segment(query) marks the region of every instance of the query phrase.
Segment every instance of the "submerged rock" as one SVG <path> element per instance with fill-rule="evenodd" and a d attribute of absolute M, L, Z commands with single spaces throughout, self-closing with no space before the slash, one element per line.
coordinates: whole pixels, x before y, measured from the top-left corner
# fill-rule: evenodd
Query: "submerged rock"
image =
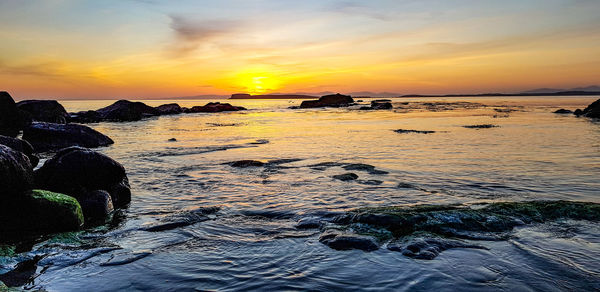
<path fill-rule="evenodd" d="M 126 100 L 119 100 L 111 105 L 97 110 L 97 112 L 101 115 L 103 120 L 122 122 L 129 121 L 136 121 L 140 120 L 145 117 L 155 116 L 159 114 L 158 110 L 141 102 L 133 102 Z"/>
<path fill-rule="evenodd" d="M 462 127 L 466 128 L 477 129 L 481 129 L 492 128 L 499 127 L 498 125 L 488 124 L 480 124 L 476 125 L 466 125 Z"/>
<path fill-rule="evenodd" d="M 335 179 L 343 181 L 349 181 L 358 179 L 358 175 L 357 175 L 353 173 L 344 173 L 346 174 L 334 175 L 333 178 Z"/>
<path fill-rule="evenodd" d="M 70 117 L 63 106 L 55 100 L 25 100 L 17 103 L 17 108 L 29 114 L 32 120 L 42 122 L 56 123 L 61 124 L 65 124 L 69 121 Z"/>
<path fill-rule="evenodd" d="M 34 154 L 34 150 L 30 143 L 26 141 L 16 138 L 5 136 L 0 136 L 0 144 L 7 146 L 14 150 L 21 152 L 26 155 L 29 159 L 32 167 L 35 168 L 39 162 L 39 158 Z"/>
<path fill-rule="evenodd" d="M 329 107 L 345 107 L 349 105 L 355 103 L 351 96 L 339 94 L 327 95 L 323 96 L 317 100 L 306 100 L 301 103 L 300 108 L 308 108 Z"/>
<path fill-rule="evenodd" d="M 3 135 L 12 137 L 16 137 L 23 128 L 25 124 L 25 121 L 20 111 L 18 110 L 14 101 L 8 92 L 4 91 L 0 91 L 0 135 Z"/>
<path fill-rule="evenodd" d="M 403 134 L 406 133 L 413 133 L 424 134 L 428 134 L 435 133 L 435 131 L 423 130 L 412 130 L 400 129 L 396 129 L 398 130 L 394 130 L 394 132 Z"/>
<path fill-rule="evenodd" d="M 323 224 L 320 218 L 308 217 L 307 218 L 303 218 L 298 221 L 295 227 L 299 229 L 317 229 L 324 225 Z"/>
<path fill-rule="evenodd" d="M 85 148 L 77 147 L 69 147 L 58 152 L 54 157 L 49 160 L 39 169 L 35 171 L 35 181 L 38 188 L 46 189 L 52 191 L 63 193 L 74 197 L 81 201 L 85 200 L 87 195 L 97 190 L 102 190 L 107 192 L 111 195 L 112 202 L 116 208 L 127 206 L 131 199 L 131 194 L 128 180 L 125 170 L 122 165 L 105 155 Z"/>
<path fill-rule="evenodd" d="M 19 287 L 31 282 L 35 278 L 35 274 L 37 269 L 37 263 L 45 256 L 37 255 L 30 259 L 21 262 L 16 265 L 14 269 L 6 273 L 0 275 L 0 291 L 4 292 L 5 291 L 9 292 L 14 290 L 9 290 L 8 287 Z M 7 288 L 6 291 L 3 286 Z"/>
<path fill-rule="evenodd" d="M 169 104 L 164 104 L 157 107 L 156 108 L 156 109 L 160 115 L 171 115 L 180 114 L 184 111 L 183 110 L 177 103 L 171 103 Z"/>
<path fill-rule="evenodd" d="M 112 139 L 101 133 L 87 126 L 75 124 L 62 124 L 35 122 L 25 129 L 22 138 L 32 144 L 36 152 L 41 152 L 49 150 L 59 149 L 72 146 L 78 146 L 92 148 L 110 145 L 114 143 Z"/>
<path fill-rule="evenodd" d="M 320 242 L 334 249 L 339 250 L 346 250 L 357 249 L 365 251 L 373 251 L 379 249 L 379 246 L 376 241 L 373 237 L 341 232 L 337 230 L 328 230 L 319 237 L 319 242 Z"/>
<path fill-rule="evenodd" d="M 561 108 L 561 109 L 554 111 L 554 113 L 559 114 L 572 114 L 573 112 L 573 111 Z"/>
<path fill-rule="evenodd" d="M 241 160 L 239 161 L 232 162 L 229 164 L 233 167 L 243 168 L 250 167 L 258 167 L 263 166 L 266 164 L 264 162 L 253 160 Z"/>
<path fill-rule="evenodd" d="M 371 101 L 371 103 L 370 107 L 365 106 L 360 108 L 360 110 L 379 110 L 392 109 L 393 107 L 391 103 L 391 100 L 385 99 L 381 99 L 379 100 L 375 100 Z"/>
<path fill-rule="evenodd" d="M 32 188 L 34 182 L 32 165 L 26 155 L 9 147 L 4 145 L 0 145 L 0 206 L 5 204 L 9 201 L 22 197 L 26 192 Z"/>
<path fill-rule="evenodd" d="M 599 99 L 594 102 L 586 107 L 582 112 L 581 114 L 586 117 L 595 118 L 600 118 L 600 99 Z"/>
<path fill-rule="evenodd" d="M 355 164 L 349 164 L 342 167 L 343 169 L 348 170 L 352 170 L 365 171 L 370 173 L 371 174 L 387 174 L 388 172 L 375 169 L 375 166 L 367 164 L 357 163 L 353 163 Z"/>
<path fill-rule="evenodd" d="M 196 106 L 192 107 L 189 111 L 192 113 L 204 112 L 208 112 L 212 113 L 213 112 L 234 111 L 246 110 L 247 109 L 243 107 L 233 106 L 231 104 L 227 103 L 213 102 L 211 102 L 203 106 Z"/>
<path fill-rule="evenodd" d="M 463 248 L 486 249 L 486 247 L 466 243 L 462 241 L 435 237 L 431 238 L 423 237 L 411 237 L 413 238 L 392 242 L 387 246 L 390 251 L 397 251 L 408 257 L 419 259 L 431 260 L 438 256 L 443 251 L 454 248 Z"/>

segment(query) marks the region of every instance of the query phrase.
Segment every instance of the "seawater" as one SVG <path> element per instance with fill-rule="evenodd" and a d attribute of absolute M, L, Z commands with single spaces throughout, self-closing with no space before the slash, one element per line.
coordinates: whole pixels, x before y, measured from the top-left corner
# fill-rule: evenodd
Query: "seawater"
<path fill-rule="evenodd" d="M 48 254 L 39 264 L 48 267 L 27 287 L 59 291 L 121 291 L 152 290 L 162 291 L 209 290 L 373 290 L 377 291 L 432 290 L 496 290 L 525 291 L 600 290 L 600 228 L 588 222 L 564 221 L 532 225 L 515 229 L 509 240 L 476 242 L 490 249 L 450 249 L 431 261 L 411 259 L 383 248 L 373 252 L 334 250 L 318 242 L 319 230 L 296 230 L 296 222 L 302 218 L 328 216 L 360 207 L 394 205 L 474 203 L 551 199 L 600 202 L 600 122 L 551 112 L 559 108 L 583 108 L 598 97 L 575 97 L 393 98 L 394 110 L 361 111 L 356 108 L 289 109 L 301 100 L 220 100 L 249 109 L 241 112 L 201 113 L 156 117 L 134 122 L 89 124 L 95 129 L 111 137 L 116 144 L 97 150 L 124 164 L 132 187 L 132 203 L 111 226 L 58 236 L 36 244 L 31 251 L 3 261 L 6 267 L 31 254 Z M 143 228 L 184 218 L 211 206 L 220 210 L 195 224 L 160 232 L 148 232 Z M 275 168 L 232 168 L 228 162 L 244 159 L 260 160 L 293 159 Z M 320 168 L 313 165 L 325 162 L 370 164 L 388 174 L 372 174 L 362 171 L 347 171 L 338 166 Z M 95 101 L 60 101 L 68 111 L 96 109 L 111 104 L 112 100 Z M 143 100 L 151 106 L 174 102 L 184 106 L 203 105 L 209 100 Z M 359 180 L 347 182 L 335 180 L 332 175 L 355 172 Z M 433 134 L 395 133 L 395 129 L 432 130 Z M 463 125 L 492 124 L 498 127 L 486 129 L 468 129 Z"/>

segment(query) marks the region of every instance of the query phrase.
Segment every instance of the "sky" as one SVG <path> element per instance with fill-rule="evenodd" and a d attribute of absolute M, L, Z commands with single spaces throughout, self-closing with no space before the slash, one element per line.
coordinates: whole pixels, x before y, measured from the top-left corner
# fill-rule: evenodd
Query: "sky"
<path fill-rule="evenodd" d="M 66 99 L 105 98 L 151 98 L 208 95 L 227 95 L 239 92 L 255 94 L 336 92 L 347 93 L 360 91 L 431 94 L 500 92 L 516 92 L 541 87 L 568 88 L 600 84 L 600 0 L 459 0 L 328 1 L 324 0 L 286 1 L 256 0 L 222 1 L 94 0 L 54 0 L 40 1 L 0 0 L 0 90 L 6 90 L 17 99 L 36 98 Z"/>

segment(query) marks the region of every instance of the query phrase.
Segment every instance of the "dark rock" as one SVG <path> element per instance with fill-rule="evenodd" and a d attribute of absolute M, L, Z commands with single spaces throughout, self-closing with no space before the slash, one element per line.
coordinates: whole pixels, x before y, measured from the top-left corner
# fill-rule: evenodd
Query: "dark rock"
<path fill-rule="evenodd" d="M 0 205 L 3 205 L 7 202 L 21 197 L 29 190 L 31 190 L 34 182 L 32 170 L 32 166 L 26 155 L 9 147 L 4 145 L 0 145 Z"/>
<path fill-rule="evenodd" d="M 83 125 L 73 124 L 61 124 L 34 122 L 28 127 L 24 129 L 23 139 L 31 143 L 37 153 L 49 150 L 59 149 L 72 146 L 78 146 L 92 148 L 110 145 L 114 143 L 110 138 L 99 132 L 93 129 Z"/>
<path fill-rule="evenodd" d="M 24 127 L 25 123 L 23 116 L 19 110 L 18 110 L 14 101 L 8 92 L 0 91 L 0 135 L 3 135 L 12 137 L 16 137 L 22 129 Z"/>
<path fill-rule="evenodd" d="M 171 138 L 167 140 L 170 142 L 175 142 L 178 140 L 175 138 Z"/>
<path fill-rule="evenodd" d="M 17 264 L 14 269 L 6 273 L 0 275 L 0 291 L 14 291 L 8 289 L 6 290 L 2 289 L 2 283 L 9 287 L 19 287 L 27 284 L 34 280 L 37 268 L 37 264 L 44 256 L 40 255 L 36 255 L 31 259 L 23 261 Z"/>
<path fill-rule="evenodd" d="M 583 110 L 579 109 L 576 109 L 573 113 L 574 115 L 579 116 L 583 115 Z"/>
<path fill-rule="evenodd" d="M 7 146 L 14 150 L 21 152 L 28 157 L 32 167 L 35 168 L 39 162 L 39 158 L 34 154 L 34 150 L 30 143 L 24 140 L 16 138 L 5 136 L 0 136 L 0 144 Z"/>
<path fill-rule="evenodd" d="M 317 100 L 306 100 L 301 103 L 300 108 L 308 108 L 329 107 L 345 107 L 350 105 L 354 103 L 354 100 L 350 96 L 346 95 L 342 95 L 338 93 L 333 95 L 327 95 L 323 96 Z"/>
<path fill-rule="evenodd" d="M 573 112 L 573 111 L 565 109 L 562 109 L 561 107 L 561 109 L 554 111 L 554 113 L 559 114 L 572 114 Z"/>
<path fill-rule="evenodd" d="M 435 131 L 421 130 L 412 130 L 400 129 L 396 129 L 398 130 L 394 130 L 394 132 L 403 134 L 406 133 L 413 133 L 424 134 L 428 134 L 435 133 Z"/>
<path fill-rule="evenodd" d="M 347 181 L 356 180 L 358 177 L 359 176 L 353 173 L 344 173 L 346 174 L 334 175 L 333 178 L 336 179 L 343 181 Z"/>
<path fill-rule="evenodd" d="M 467 125 L 463 126 L 464 128 L 479 129 L 485 129 L 490 128 L 499 127 L 499 126 L 491 124 L 480 124 L 476 125 Z"/>
<path fill-rule="evenodd" d="M 460 241 L 441 238 L 424 238 L 419 237 L 415 238 L 411 238 L 402 242 L 395 242 L 388 244 L 388 249 L 392 251 L 397 251 L 408 257 L 410 257 L 418 259 L 431 260 L 438 256 L 443 251 L 454 248 L 463 248 L 486 249 L 486 247 L 470 244 Z"/>
<path fill-rule="evenodd" d="M 90 110 L 86 111 L 82 111 L 74 113 L 70 113 L 70 118 L 69 122 L 80 123 L 94 123 L 101 122 L 103 119 L 102 115 L 96 111 Z"/>
<path fill-rule="evenodd" d="M 370 165 L 366 164 L 359 163 L 355 163 L 353 164 L 349 164 L 342 167 L 343 169 L 348 170 L 354 170 L 367 171 L 371 171 L 375 169 L 375 166 Z"/>
<path fill-rule="evenodd" d="M 375 101 L 371 101 L 371 109 L 376 110 L 388 109 L 392 109 L 393 107 L 390 101 L 391 100 L 373 100 Z"/>
<path fill-rule="evenodd" d="M 79 200 L 86 222 L 91 222 L 100 220 L 104 220 L 114 209 L 111 197 L 109 193 L 103 190 L 96 190 L 87 194 Z"/>
<path fill-rule="evenodd" d="M 236 161 L 229 164 L 233 167 L 245 168 L 248 167 L 259 167 L 264 165 L 266 164 L 260 161 L 250 160 L 239 160 L 241 161 Z"/>
<path fill-rule="evenodd" d="M 236 106 L 232 106 L 231 104 L 227 103 L 213 102 L 211 102 L 203 106 L 195 106 L 190 109 L 190 113 L 207 112 L 212 113 L 216 112 L 231 111 L 235 111 L 246 110 L 245 108 Z"/>
<path fill-rule="evenodd" d="M 328 230 L 321 235 L 319 239 L 320 242 L 334 249 L 339 250 L 346 250 L 357 249 L 365 251 L 373 251 L 378 249 L 379 247 L 375 240 L 372 237 L 346 233 L 343 233 L 337 230 Z"/>
<path fill-rule="evenodd" d="M 106 191 L 110 194 L 114 207 L 118 208 L 124 206 L 130 202 L 131 198 L 131 194 L 129 184 L 125 170 L 122 165 L 105 155 L 91 150 L 79 147 L 69 147 L 58 152 L 54 157 L 49 160 L 39 169 L 34 172 L 36 185 L 40 188 L 62 193 L 72 196 L 81 201 L 85 199 L 87 195 L 97 190 L 102 190 Z"/>
<path fill-rule="evenodd" d="M 98 109 L 97 112 L 101 115 L 103 120 L 122 122 L 129 121 L 137 121 L 143 118 L 158 115 L 159 111 L 153 107 L 151 107 L 141 102 L 133 102 L 126 100 L 119 100 L 111 105 L 104 108 Z"/>
<path fill-rule="evenodd" d="M 69 115 L 66 111 L 62 105 L 55 100 L 25 100 L 17 103 L 17 108 L 23 111 L 28 113 L 32 120 L 41 122 L 45 122 L 62 124 L 66 124 L 69 120 Z"/>
<path fill-rule="evenodd" d="M 306 217 L 308 218 L 303 218 L 298 221 L 295 227 L 299 229 L 316 229 L 320 228 L 323 224 L 320 218 Z"/>
<path fill-rule="evenodd" d="M 170 104 L 164 104 L 157 107 L 156 108 L 156 109 L 160 115 L 171 115 L 180 114 L 184 111 L 183 110 L 177 103 L 172 103 Z"/>
<path fill-rule="evenodd" d="M 583 116 L 589 117 L 592 118 L 600 118 L 600 99 L 599 99 L 594 102 L 586 107 L 582 112 Z"/>
<path fill-rule="evenodd" d="M 358 181 L 360 184 L 369 185 L 380 185 L 384 182 L 380 180 L 360 180 Z"/>

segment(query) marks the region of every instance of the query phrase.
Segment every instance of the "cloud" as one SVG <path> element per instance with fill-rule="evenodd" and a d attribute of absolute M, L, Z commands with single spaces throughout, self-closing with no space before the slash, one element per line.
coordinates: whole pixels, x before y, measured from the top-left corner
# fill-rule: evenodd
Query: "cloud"
<path fill-rule="evenodd" d="M 231 20 L 220 20 L 216 19 L 208 20 L 199 20 L 179 15 L 168 15 L 171 20 L 170 27 L 174 33 L 176 41 L 170 48 L 171 52 L 175 54 L 176 57 L 184 56 L 196 50 L 200 45 L 213 42 L 220 37 L 224 37 L 233 33 L 241 27 L 241 23 L 239 21 Z"/>
<path fill-rule="evenodd" d="M 365 5 L 361 4 L 358 2 L 344 1 L 333 4 L 330 8 L 331 11 L 343 13 L 353 15 L 365 16 L 371 18 L 384 21 L 391 20 L 392 17 Z"/>

